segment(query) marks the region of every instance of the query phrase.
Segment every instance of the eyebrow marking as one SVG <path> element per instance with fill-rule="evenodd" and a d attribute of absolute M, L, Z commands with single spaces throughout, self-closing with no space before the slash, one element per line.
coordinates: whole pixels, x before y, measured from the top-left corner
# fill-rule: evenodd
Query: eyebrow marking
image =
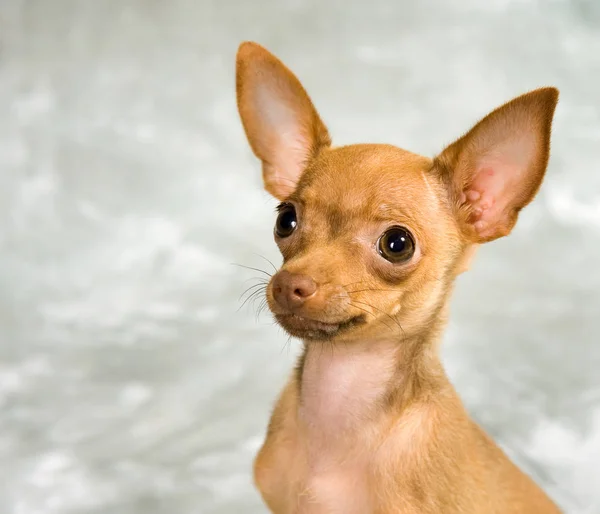
<path fill-rule="evenodd" d="M 349 216 L 336 207 L 330 207 L 327 211 L 327 219 L 330 231 L 330 238 L 334 239 L 344 232 L 345 228 L 346 229 Z"/>

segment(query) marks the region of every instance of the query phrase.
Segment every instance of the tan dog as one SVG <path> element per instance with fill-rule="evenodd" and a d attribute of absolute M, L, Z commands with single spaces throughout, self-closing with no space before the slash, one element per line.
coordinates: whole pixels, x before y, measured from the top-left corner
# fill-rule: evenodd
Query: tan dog
<path fill-rule="evenodd" d="M 468 415 L 439 360 L 438 345 L 447 316 L 448 303 L 455 276 L 466 269 L 475 246 L 509 234 L 520 210 L 534 198 L 544 175 L 549 155 L 551 124 L 559 92 L 554 88 L 539 89 L 519 97 L 492 112 L 433 160 L 389 145 L 364 144 L 333 148 L 328 132 L 299 81 L 277 58 L 255 43 L 243 43 L 237 54 L 237 97 L 240 114 L 251 148 L 262 163 L 265 188 L 281 202 L 274 235 L 285 261 L 266 288 L 268 303 L 279 324 L 290 334 L 304 340 L 304 353 L 275 407 L 264 444 L 255 462 L 255 481 L 269 509 L 276 514 L 507 513 L 547 514 L 560 512 L 553 502 L 510 460 Z"/>

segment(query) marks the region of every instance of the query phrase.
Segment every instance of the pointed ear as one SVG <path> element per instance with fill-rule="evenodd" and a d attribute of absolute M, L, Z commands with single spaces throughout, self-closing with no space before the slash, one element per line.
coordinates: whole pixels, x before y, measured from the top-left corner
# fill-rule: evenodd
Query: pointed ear
<path fill-rule="evenodd" d="M 549 156 L 552 117 L 558 100 L 558 90 L 554 88 L 542 88 L 516 98 L 492 112 L 477 124 L 465 135 L 445 149 L 435 160 L 434 168 L 448 187 L 460 226 L 468 240 L 478 243 L 489 241 L 508 234 L 515 225 L 519 211 L 531 201 L 537 192 L 544 176 Z"/>
<path fill-rule="evenodd" d="M 322 148 L 331 144 L 329 135 L 310 99 L 299 81 L 285 65 L 265 49 L 256 43 L 246 42 L 240 45 L 237 55 L 236 70 L 236 83 L 238 108 L 246 134 L 253 152 L 262 162 L 265 189 L 280 200 L 287 198 L 295 189 L 300 176 L 308 163 Z"/>

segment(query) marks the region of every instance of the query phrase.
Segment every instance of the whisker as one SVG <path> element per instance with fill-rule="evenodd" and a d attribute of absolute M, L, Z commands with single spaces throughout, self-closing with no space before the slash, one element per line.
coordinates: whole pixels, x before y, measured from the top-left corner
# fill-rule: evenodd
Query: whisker
<path fill-rule="evenodd" d="M 274 265 L 272 261 L 260 254 L 255 253 L 253 254 L 263 259 L 264 260 L 272 266 L 274 270 L 274 272 L 278 272 L 278 268 Z"/>
<path fill-rule="evenodd" d="M 355 300 L 354 299 L 355 302 L 360 303 L 369 307 L 377 311 L 386 316 L 396 324 L 404 334 L 404 331 L 401 325 L 397 319 L 384 311 L 364 302 L 359 302 Z"/>
<path fill-rule="evenodd" d="M 363 292 L 397 292 L 396 290 L 392 289 L 391 289 L 369 288 L 368 289 L 364 289 L 352 291 L 347 291 L 348 294 L 353 294 Z"/>
<path fill-rule="evenodd" d="M 287 349 L 288 355 L 291 346 L 292 336 L 290 335 L 288 335 L 287 339 L 284 345 L 281 350 L 281 353 L 283 353 L 283 351 Z"/>
<path fill-rule="evenodd" d="M 262 273 L 266 275 L 270 278 L 272 277 L 272 274 L 271 274 L 266 271 L 259 268 L 252 267 L 236 263 L 231 263 L 232 265 L 250 270 L 256 271 Z"/>
<path fill-rule="evenodd" d="M 351 306 L 364 312 L 370 315 L 374 318 L 376 318 L 376 316 L 371 312 L 352 303 L 350 303 Z M 393 332 L 393 328 L 385 322 L 382 319 L 382 322 L 387 328 Z M 368 304 L 364 304 L 366 305 L 370 307 Z"/>
<path fill-rule="evenodd" d="M 345 289 L 351 286 L 367 282 L 368 281 L 359 281 L 355 282 L 342 285 L 341 287 Z"/>
<path fill-rule="evenodd" d="M 257 294 L 253 294 L 253 297 L 251 301 L 253 305 L 254 305 L 257 300 L 262 297 L 263 300 L 266 300 L 266 290 L 262 289 L 264 290 L 258 290 L 254 292 Z"/>
<path fill-rule="evenodd" d="M 256 321 L 258 322 L 260 316 L 267 306 L 268 304 L 266 297 L 262 300 L 262 301 L 256 313 Z"/>
<path fill-rule="evenodd" d="M 320 350 L 318 359 L 321 360 L 324 346 L 322 343 L 321 345 L 318 346 L 320 346 Z"/>
<path fill-rule="evenodd" d="M 255 293 L 257 294 L 253 295 L 246 300 L 242 306 L 242 307 L 247 303 L 251 304 L 253 307 L 254 305 L 260 296 L 260 294 L 259 293 Z"/>
<path fill-rule="evenodd" d="M 238 309 L 238 312 L 250 301 L 254 302 L 261 294 L 266 292 L 262 289 L 258 289 L 253 292 L 246 298 Z"/>
<path fill-rule="evenodd" d="M 238 300 L 241 301 L 244 296 L 250 291 L 256 288 L 264 288 L 266 287 L 266 283 L 257 283 L 259 284 L 255 284 L 247 288 L 240 296 Z"/>
<path fill-rule="evenodd" d="M 243 281 L 243 283 L 250 282 L 248 281 L 254 280 L 258 281 L 260 283 L 266 284 L 270 281 L 269 280 L 263 277 L 259 276 L 257 277 L 251 277 Z"/>

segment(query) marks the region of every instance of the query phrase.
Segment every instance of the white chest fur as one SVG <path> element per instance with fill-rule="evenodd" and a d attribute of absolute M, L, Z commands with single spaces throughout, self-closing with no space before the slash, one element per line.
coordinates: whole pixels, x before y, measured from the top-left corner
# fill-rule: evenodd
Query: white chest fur
<path fill-rule="evenodd" d="M 337 346 L 333 347 L 314 345 L 308 347 L 302 372 L 300 418 L 309 430 L 315 429 L 316 435 L 323 437 L 333 436 L 336 440 L 343 434 L 356 431 L 361 423 L 370 415 L 384 393 L 395 370 L 396 363 L 394 345 L 375 344 L 369 345 Z"/>
<path fill-rule="evenodd" d="M 303 368 L 299 417 L 307 467 L 307 473 L 300 490 L 298 514 L 318 513 L 363 514 L 370 512 L 368 493 L 366 485 L 370 456 L 369 445 L 372 434 L 369 430 L 369 421 L 376 412 L 380 400 L 385 393 L 395 370 L 395 353 L 393 345 L 365 345 L 346 347 L 330 347 L 311 344 L 308 348 Z"/>

